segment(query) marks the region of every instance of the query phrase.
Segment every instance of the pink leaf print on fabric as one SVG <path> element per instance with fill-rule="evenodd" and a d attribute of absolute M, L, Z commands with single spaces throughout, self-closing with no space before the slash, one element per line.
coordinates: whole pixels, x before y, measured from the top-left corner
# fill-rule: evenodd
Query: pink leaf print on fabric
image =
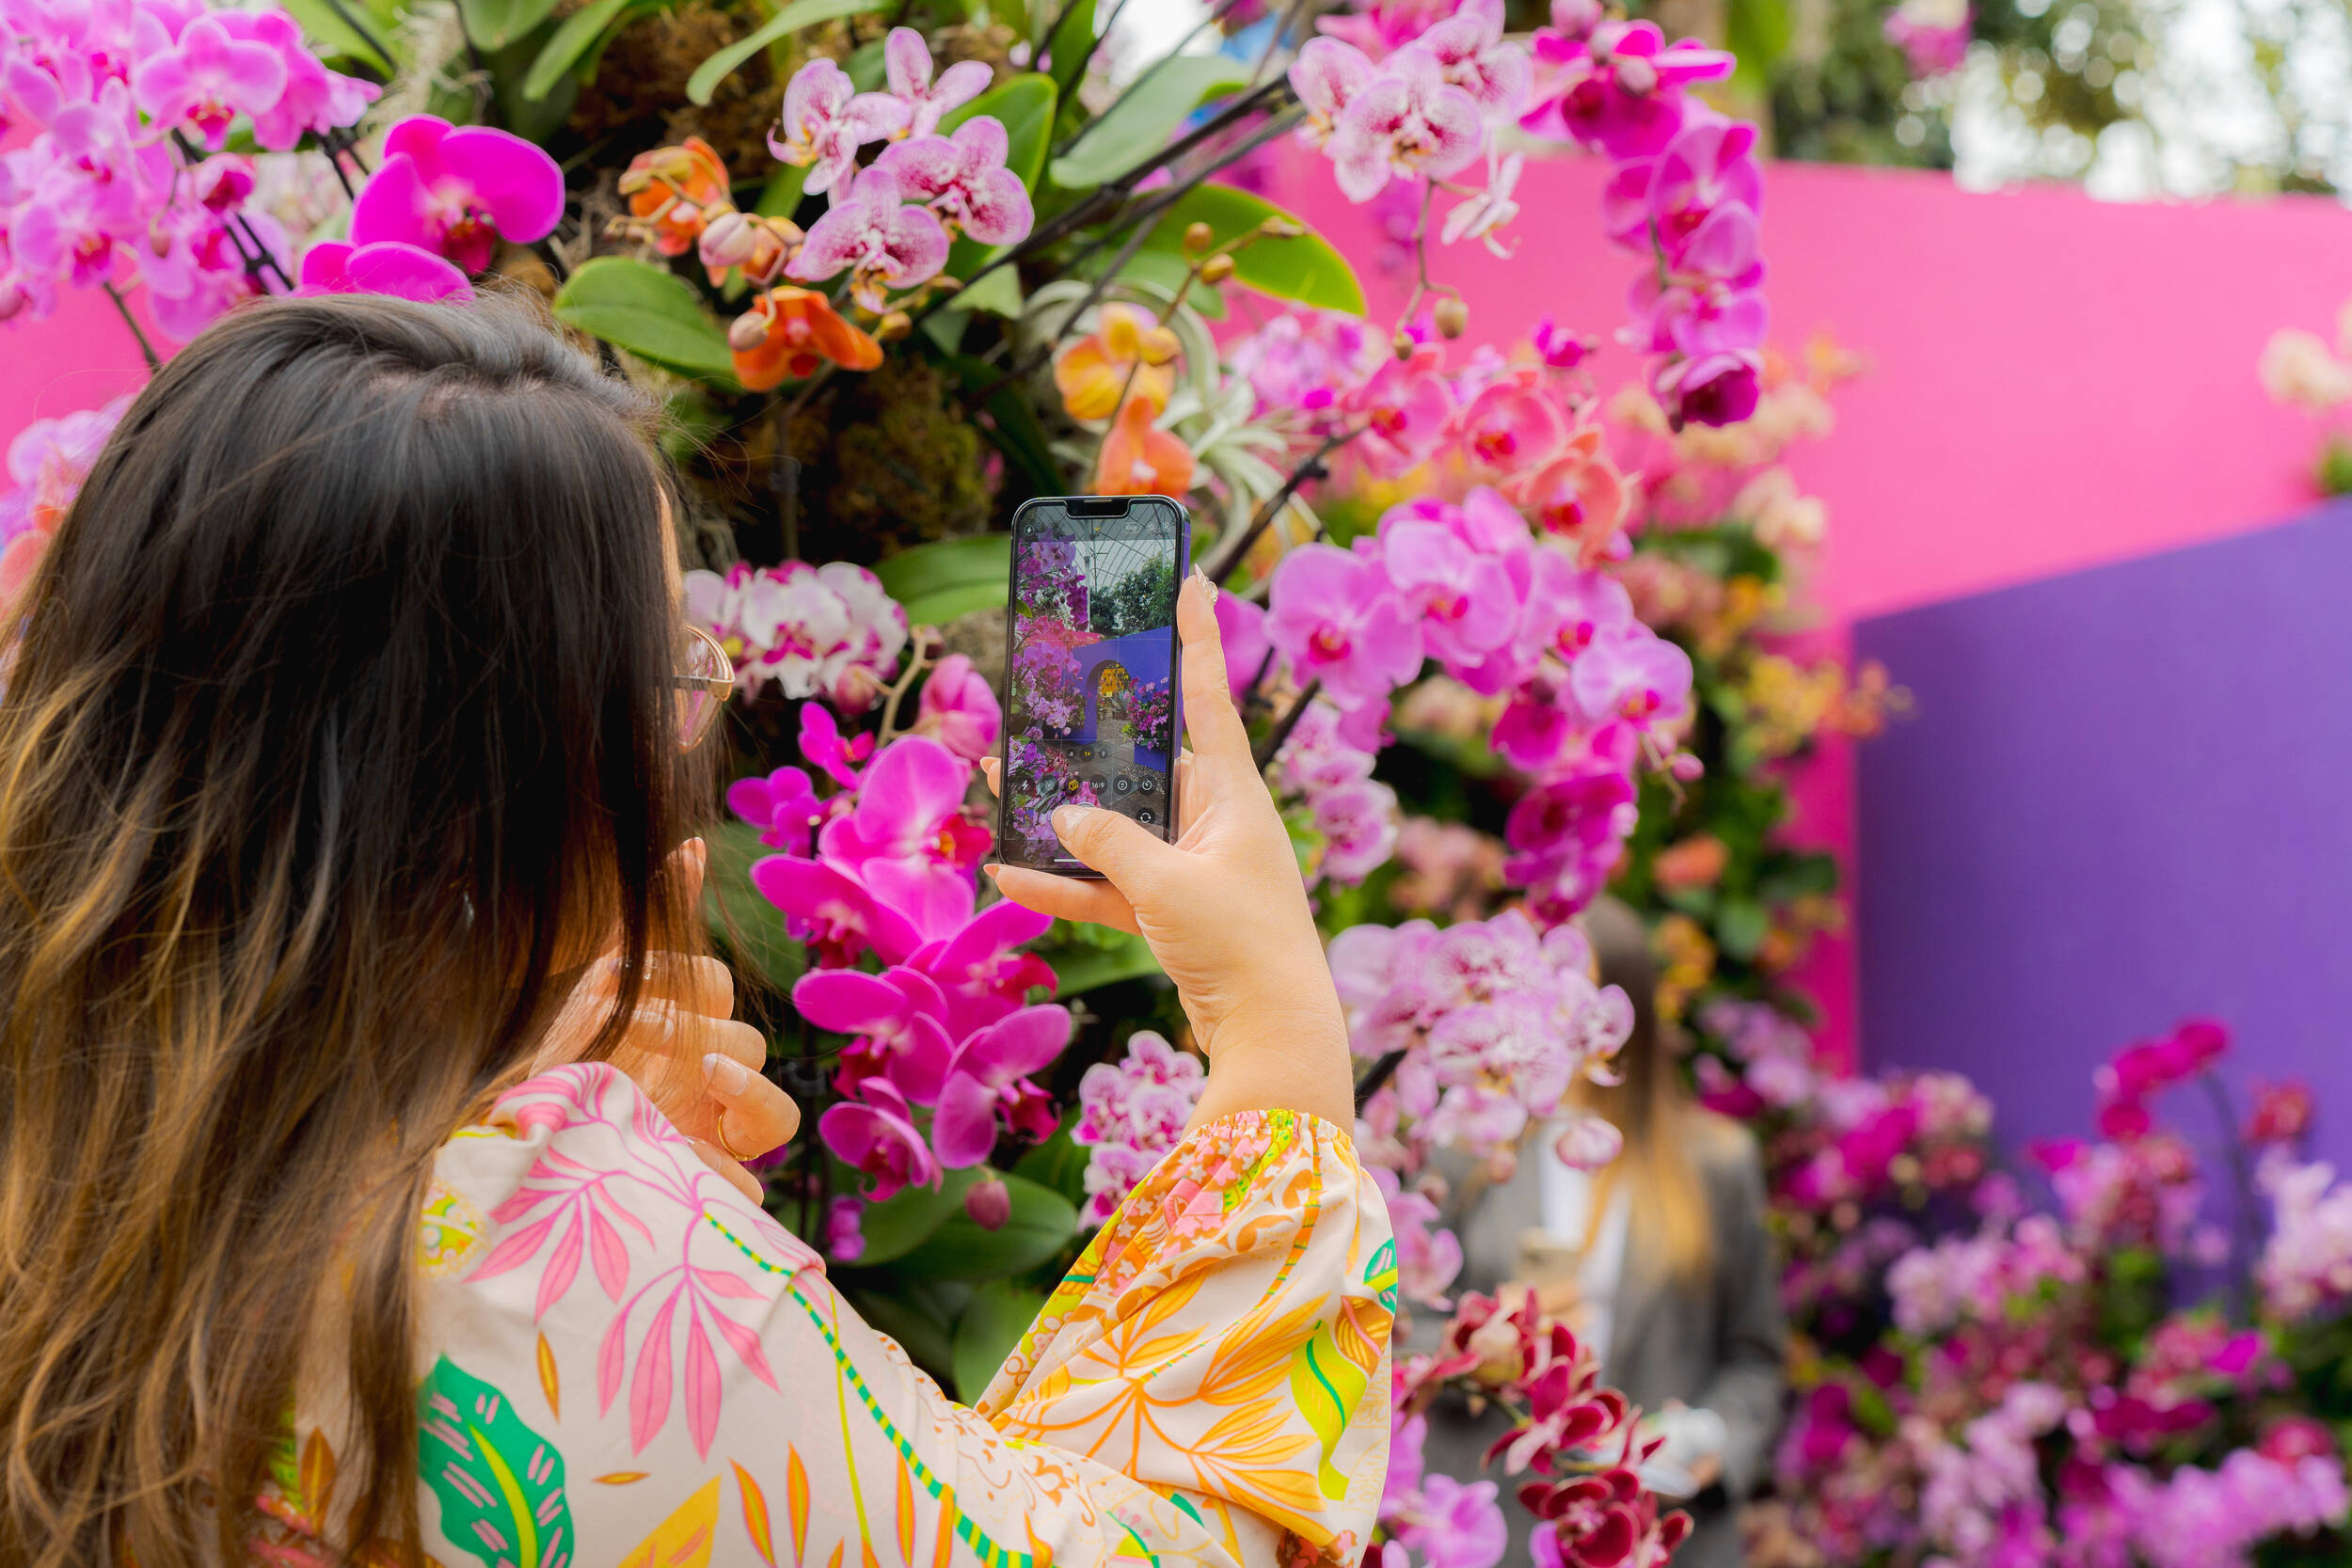
<path fill-rule="evenodd" d="M 542 1275 L 535 1297 L 533 1322 L 542 1320 L 549 1307 L 562 1297 L 577 1276 L 583 1254 L 583 1225 L 577 1214 L 553 1251 Z"/>
<path fill-rule="evenodd" d="M 589 1213 L 591 1255 L 597 1278 L 609 1298 L 617 1302 L 627 1287 L 630 1267 L 627 1247 L 611 1223 L 592 1206 Z"/>
<path fill-rule="evenodd" d="M 672 1395 L 671 1327 L 684 1288 L 682 1284 L 671 1291 L 654 1316 L 645 1339 L 639 1352 L 630 1387 L 630 1433 L 632 1451 L 641 1453 L 666 1422 Z"/>
<path fill-rule="evenodd" d="M 732 1298 L 752 1300 L 764 1299 L 764 1293 L 749 1282 L 737 1275 L 719 1270 L 695 1267 L 691 1272 L 696 1284 L 714 1294 Z"/>
<path fill-rule="evenodd" d="M 722 1396 L 719 1369 L 698 1310 L 690 1310 L 685 1362 L 685 1402 L 689 1432 L 699 1457 L 706 1460 L 718 1425 Z"/>
<path fill-rule="evenodd" d="M 713 1322 L 734 1353 L 749 1370 L 770 1388 L 781 1391 L 766 1356 L 762 1342 L 755 1330 L 714 1312 Z"/>
<path fill-rule="evenodd" d="M 625 1310 L 615 1316 L 600 1342 L 598 1364 L 598 1388 L 599 1415 L 608 1413 L 617 1394 L 626 1362 L 628 1314 Z"/>

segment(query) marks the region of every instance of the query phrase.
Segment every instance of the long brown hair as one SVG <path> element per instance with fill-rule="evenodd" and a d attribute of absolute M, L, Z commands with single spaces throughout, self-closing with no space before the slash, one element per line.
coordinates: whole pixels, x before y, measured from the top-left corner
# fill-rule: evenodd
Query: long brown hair
<path fill-rule="evenodd" d="M 1672 1277 L 1686 1283 L 1705 1279 L 1713 1268 L 1713 1226 L 1703 1183 L 1692 1154 L 1692 1143 L 1721 1132 L 1712 1116 L 1691 1101 L 1671 1050 L 1671 1036 L 1656 1012 L 1657 970 L 1645 924 L 1629 907 L 1605 896 L 1588 908 L 1582 918 L 1602 982 L 1622 987 L 1633 1004 L 1634 1026 L 1617 1059 L 1622 1081 L 1613 1086 L 1580 1085 L 1580 1105 L 1609 1119 L 1625 1135 L 1624 1152 L 1597 1177 L 1591 1213 L 1596 1227 L 1618 1184 L 1628 1186 L 1631 1223 L 1643 1235 L 1653 1238 Z"/>
<path fill-rule="evenodd" d="M 414 1550 L 418 1539 L 412 1275 L 419 1202 L 437 1146 L 526 1059 L 576 963 L 611 931 L 624 955 L 620 999 L 592 1052 L 607 1052 L 636 1000 L 647 949 L 689 918 L 662 868 L 691 792 L 672 709 L 680 623 L 664 577 L 663 489 L 646 404 L 510 300 L 455 309 L 372 297 L 258 304 L 215 325 L 161 370 L 107 443 L 28 589 L 0 697 L 0 1403 L 7 1418 L 0 1561 L 46 1568 L 135 1560 L 142 1568 L 241 1560 L 266 1464 L 287 1435 L 298 1366 L 322 1312 L 348 1337 L 308 1348 L 345 1381 L 338 1501 L 343 1540 Z"/>

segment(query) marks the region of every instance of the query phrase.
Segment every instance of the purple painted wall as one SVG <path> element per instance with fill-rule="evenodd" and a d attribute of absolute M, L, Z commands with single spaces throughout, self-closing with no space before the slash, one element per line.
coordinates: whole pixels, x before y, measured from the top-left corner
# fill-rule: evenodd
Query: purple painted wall
<path fill-rule="evenodd" d="M 2296 521 L 2202 545 L 1857 623 L 1857 650 L 1883 660 L 1915 697 L 1915 717 L 1860 751 L 1860 991 L 1867 1061 L 1963 1069 L 1995 1095 L 2005 1144 L 2087 1132 L 2092 1108 L 2091 1069 L 2116 1047 L 2195 1013 L 2223 1019 L 2239 1038 L 2228 1074 L 2242 1104 L 2249 1081 L 2299 1075 L 2321 1092 L 2315 1151 L 2345 1164 L 2352 1148 L 2352 503 L 2336 503 Z M 2209 1125 L 2204 1107 L 2179 1097 L 2165 1108 L 2189 1129 Z"/>

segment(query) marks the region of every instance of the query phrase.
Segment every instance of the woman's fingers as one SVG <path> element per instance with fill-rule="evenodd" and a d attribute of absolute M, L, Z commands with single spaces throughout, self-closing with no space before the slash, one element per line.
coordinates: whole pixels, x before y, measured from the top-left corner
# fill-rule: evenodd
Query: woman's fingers
<path fill-rule="evenodd" d="M 742 1164 L 730 1158 L 714 1146 L 704 1141 L 689 1139 L 690 1147 L 702 1161 L 748 1198 L 756 1203 L 762 1200 L 763 1195 L 759 1181 Z"/>
<path fill-rule="evenodd" d="M 704 1058 L 703 1067 L 708 1105 L 712 1115 L 713 1142 L 739 1156 L 757 1157 L 787 1143 L 798 1129 L 801 1117 L 798 1104 L 779 1085 L 728 1055 L 713 1053 Z"/>
<path fill-rule="evenodd" d="M 1193 750 L 1218 771 L 1235 766 L 1255 775 L 1246 726 L 1233 705 L 1215 608 L 1216 590 L 1197 567 L 1181 587 L 1177 609 L 1177 625 L 1182 643 L 1182 684 L 1186 732 Z"/>
<path fill-rule="evenodd" d="M 993 755 L 981 758 L 979 765 L 992 797 L 1001 797 L 1000 769 L 1000 759 Z"/>
<path fill-rule="evenodd" d="M 1102 925 L 1134 933 L 1139 931 L 1134 911 L 1127 898 L 1109 883 L 1081 879 L 1019 867 L 992 864 L 983 867 L 1006 898 L 1027 909 L 1060 919 Z"/>

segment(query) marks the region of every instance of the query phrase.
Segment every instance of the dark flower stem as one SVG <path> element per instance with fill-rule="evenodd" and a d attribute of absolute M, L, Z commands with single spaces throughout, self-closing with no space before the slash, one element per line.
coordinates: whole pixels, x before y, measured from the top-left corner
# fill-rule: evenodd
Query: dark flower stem
<path fill-rule="evenodd" d="M 2208 1071 L 2199 1074 L 2199 1082 L 2213 1108 L 2222 1134 L 2235 1193 L 2237 1212 L 2230 1232 L 2230 1289 L 2242 1319 L 2253 1297 L 2252 1264 L 2260 1210 L 2255 1184 L 2234 1111 L 2226 1089 L 2215 1073 Z"/>
<path fill-rule="evenodd" d="M 1290 707 L 1254 752 L 1253 762 L 1262 770 L 1271 763 L 1320 690 L 1320 680 L 1310 682 L 1299 693 Z"/>
<path fill-rule="evenodd" d="M 1210 573 L 1213 581 L 1222 587 L 1286 505 L 1305 483 L 1327 476 L 1327 457 L 1362 434 L 1368 426 L 1360 424 L 1329 436 L 1292 471 L 1281 487 L 1258 509 L 1248 528 L 1229 549 L 1223 552 L 1216 566 Z"/>
<path fill-rule="evenodd" d="M 160 370 L 161 362 L 160 357 L 131 311 L 123 295 L 112 281 L 103 282 L 103 289 L 114 305 L 124 324 L 135 340 L 151 377 Z"/>
<path fill-rule="evenodd" d="M 1405 1049 L 1394 1049 L 1384 1053 L 1375 1061 L 1373 1066 L 1355 1088 L 1354 1101 L 1357 1111 L 1360 1114 L 1371 1098 L 1390 1081 L 1406 1054 Z"/>

